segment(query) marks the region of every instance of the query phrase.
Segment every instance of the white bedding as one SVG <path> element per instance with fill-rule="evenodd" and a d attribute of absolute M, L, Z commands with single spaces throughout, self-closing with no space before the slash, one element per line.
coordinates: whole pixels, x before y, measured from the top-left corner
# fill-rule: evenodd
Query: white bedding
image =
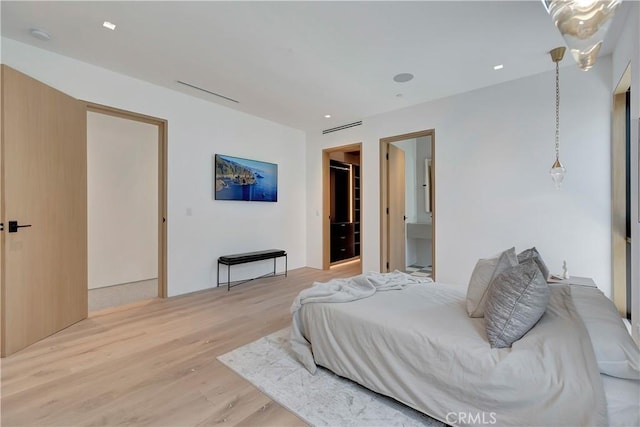
<path fill-rule="evenodd" d="M 551 302 L 547 312 L 532 330 L 509 349 L 491 349 L 487 340 L 483 320 L 468 318 L 465 307 L 465 288 L 436 284 L 410 285 L 402 290 L 376 293 L 367 298 L 347 303 L 320 303 L 304 304 L 298 312 L 302 335 L 311 343 L 315 363 L 324 366 L 377 392 L 387 395 L 448 424 L 463 425 L 495 424 L 500 425 L 607 425 L 607 411 L 602 382 L 587 333 L 573 306 L 568 286 L 553 287 Z"/>
<path fill-rule="evenodd" d="M 640 426 L 640 381 L 622 379 L 602 374 L 601 377 L 603 382 L 605 394 L 607 402 L 609 417 L 609 427 L 625 427 Z"/>
<path fill-rule="evenodd" d="M 434 282 L 429 278 L 420 278 L 396 270 L 391 273 L 368 272 L 364 274 L 348 278 L 338 278 L 326 283 L 317 282 L 311 287 L 300 292 L 295 299 L 291 307 L 292 319 L 292 325 L 290 341 L 292 351 L 309 372 L 315 373 L 316 367 L 311 350 L 311 345 L 304 335 L 300 318 L 300 310 L 303 305 L 314 303 L 341 303 L 350 302 L 370 297 L 377 292 L 400 290 L 410 285 L 422 283 L 429 283 Z"/>

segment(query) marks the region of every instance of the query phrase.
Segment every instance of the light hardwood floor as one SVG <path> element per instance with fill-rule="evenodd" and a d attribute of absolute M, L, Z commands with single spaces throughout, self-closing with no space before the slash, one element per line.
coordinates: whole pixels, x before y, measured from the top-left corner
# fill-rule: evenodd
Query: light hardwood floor
<path fill-rule="evenodd" d="M 227 425 L 260 426 L 282 426 L 305 425 L 302 421 L 259 391 L 249 383 L 216 360 L 217 356 L 290 325 L 289 308 L 296 294 L 314 282 L 359 274 L 359 263 L 324 271 L 306 268 L 289 271 L 289 275 L 262 279 L 234 287 L 229 292 L 223 287 L 182 296 L 131 305 L 92 313 L 90 317 L 1 361 L 1 421 L 3 426 L 136 425 L 162 426 Z"/>

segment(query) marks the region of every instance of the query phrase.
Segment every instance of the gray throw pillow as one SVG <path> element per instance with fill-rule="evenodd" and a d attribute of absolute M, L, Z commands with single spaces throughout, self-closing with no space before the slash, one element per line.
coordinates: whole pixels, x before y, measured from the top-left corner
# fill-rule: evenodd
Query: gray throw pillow
<path fill-rule="evenodd" d="M 487 292 L 493 279 L 500 273 L 509 268 L 518 264 L 514 246 L 488 259 L 479 259 L 472 273 L 469 283 L 467 292 L 466 303 L 467 310 L 470 317 L 483 317 L 486 303 Z"/>
<path fill-rule="evenodd" d="M 535 325 L 545 312 L 550 299 L 550 289 L 537 264 L 532 260 L 528 260 L 499 274 L 494 280 L 489 288 L 485 310 L 485 326 L 488 338 L 492 347 L 502 348 L 509 347 L 528 332 Z"/>
<path fill-rule="evenodd" d="M 550 274 L 549 270 L 542 258 L 540 254 L 535 247 L 533 247 L 523 251 L 517 255 L 518 263 L 522 263 L 527 260 L 532 259 L 535 261 L 543 275 L 544 279 L 547 280 Z"/>

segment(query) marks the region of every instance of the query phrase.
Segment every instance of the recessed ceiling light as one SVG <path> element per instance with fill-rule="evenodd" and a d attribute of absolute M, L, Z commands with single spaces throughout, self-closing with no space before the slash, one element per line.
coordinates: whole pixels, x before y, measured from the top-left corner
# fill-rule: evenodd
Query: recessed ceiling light
<path fill-rule="evenodd" d="M 395 82 L 402 83 L 407 82 L 413 79 L 414 77 L 414 75 L 409 73 L 401 73 L 394 76 L 393 79 Z"/>
<path fill-rule="evenodd" d="M 504 68 L 503 64 L 498 64 L 500 65 L 496 65 L 492 68 L 494 68 L 494 70 L 500 70 Z"/>
<path fill-rule="evenodd" d="M 331 115 L 329 114 L 327 114 L 323 116 L 326 118 L 331 118 Z"/>
<path fill-rule="evenodd" d="M 51 38 L 50 34 L 43 30 L 35 28 L 34 28 L 30 30 L 30 34 L 34 37 L 40 40 L 47 41 L 51 39 Z"/>
<path fill-rule="evenodd" d="M 108 21 L 104 21 L 103 26 L 103 27 L 107 28 L 111 30 L 115 30 L 116 26 L 116 25 Z"/>

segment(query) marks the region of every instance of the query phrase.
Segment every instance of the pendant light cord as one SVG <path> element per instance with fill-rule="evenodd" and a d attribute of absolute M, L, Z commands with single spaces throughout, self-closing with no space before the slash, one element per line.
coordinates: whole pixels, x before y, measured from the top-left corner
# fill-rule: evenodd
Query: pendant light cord
<path fill-rule="evenodd" d="M 559 79 L 559 61 L 556 61 L 556 115 L 555 138 L 555 142 L 556 160 L 560 159 L 559 158 L 559 110 L 560 102 Z"/>

